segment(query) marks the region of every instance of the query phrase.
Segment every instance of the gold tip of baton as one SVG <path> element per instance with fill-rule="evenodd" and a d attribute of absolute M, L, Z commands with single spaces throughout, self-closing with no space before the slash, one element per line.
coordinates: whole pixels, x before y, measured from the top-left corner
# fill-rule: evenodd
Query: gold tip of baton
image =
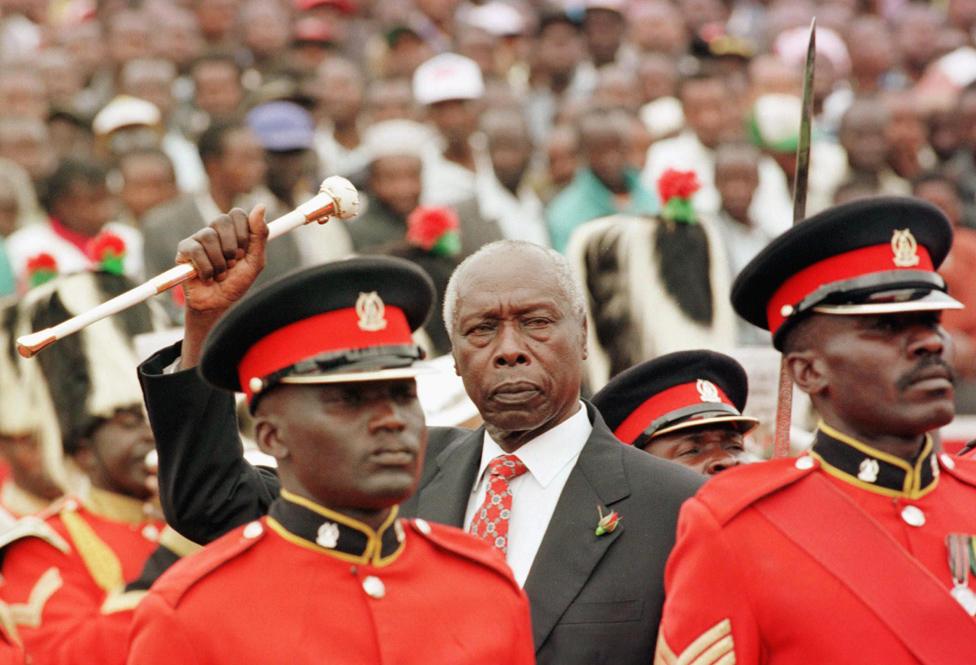
<path fill-rule="evenodd" d="M 50 335 L 37 342 L 31 343 L 27 341 L 27 338 L 17 342 L 17 350 L 20 355 L 25 358 L 31 358 L 43 349 L 57 341 L 56 335 Z"/>

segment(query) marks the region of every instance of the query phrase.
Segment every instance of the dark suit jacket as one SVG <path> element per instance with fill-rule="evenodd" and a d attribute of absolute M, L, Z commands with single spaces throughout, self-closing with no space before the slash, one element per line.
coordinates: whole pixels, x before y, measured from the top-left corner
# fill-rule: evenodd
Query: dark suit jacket
<path fill-rule="evenodd" d="M 539 663 L 553 665 L 648 665 L 652 660 L 663 598 L 663 568 L 674 542 L 679 507 L 704 480 L 695 473 L 622 444 L 614 437 L 594 407 L 586 405 L 594 428 L 563 490 L 524 587 L 531 604 L 534 640 Z M 278 480 L 270 470 L 255 469 L 242 460 L 231 395 L 207 387 L 193 371 L 161 376 L 160 371 L 175 359 L 179 351 L 177 345 L 158 353 L 140 367 L 140 376 L 158 447 L 163 505 L 169 524 L 193 541 L 207 542 L 236 526 L 263 515 L 278 492 Z M 404 513 L 460 527 L 479 466 L 484 430 L 470 431 L 451 428 L 430 428 L 427 457 L 417 493 L 400 507 Z M 598 510 L 618 512 L 622 520 L 614 532 L 596 537 Z"/>
<path fill-rule="evenodd" d="M 146 214 L 142 227 L 144 239 L 143 249 L 146 275 L 152 277 L 172 267 L 179 242 L 200 230 L 212 220 L 204 220 L 193 197 L 188 194 L 154 208 Z M 258 287 L 288 272 L 301 265 L 301 255 L 293 237 L 287 235 L 267 244 L 266 267 L 256 281 Z M 179 318 L 171 300 L 165 298 L 166 307 L 175 320 Z M 268 220 L 274 219 L 274 211 L 268 210 Z"/>

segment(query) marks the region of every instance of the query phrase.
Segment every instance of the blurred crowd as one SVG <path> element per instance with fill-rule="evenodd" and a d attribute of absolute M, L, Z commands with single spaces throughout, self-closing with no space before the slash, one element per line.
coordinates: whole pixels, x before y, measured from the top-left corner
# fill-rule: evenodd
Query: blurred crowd
<path fill-rule="evenodd" d="M 971 622 L 930 633 L 955 606 L 876 632 L 875 605 L 820 580 L 796 551 L 815 550 L 785 537 L 850 523 L 827 540 L 877 555 L 878 584 L 896 595 L 868 596 L 893 616 L 921 601 L 936 575 L 971 617 L 976 615 L 970 502 L 976 475 L 927 434 L 976 409 L 976 0 L 0 0 L 0 662 L 123 662 L 133 611 L 159 576 L 178 559 L 240 526 L 231 551 L 209 548 L 165 579 L 186 580 L 201 560 L 208 575 L 274 530 L 289 553 L 336 552 L 336 578 L 316 587 L 310 569 L 274 555 L 267 560 L 297 578 L 258 575 L 266 590 L 211 586 L 215 605 L 187 624 L 227 660 L 282 660 L 283 646 L 306 650 L 311 607 L 344 629 L 373 626 L 342 603 L 304 604 L 337 591 L 378 601 L 388 595 L 378 570 L 428 559 L 430 563 L 409 593 L 393 567 L 388 596 L 375 614 L 406 624 L 397 634 L 377 622 L 380 647 L 413 650 L 416 662 L 443 660 L 439 647 L 480 650 L 453 628 L 456 618 L 492 648 L 533 644 L 539 663 L 649 662 L 679 507 L 704 479 L 651 457 L 667 457 L 720 483 L 715 504 L 685 503 L 656 663 L 801 653 L 799 663 L 860 653 L 865 634 L 875 654 L 900 653 L 915 640 L 946 649 L 925 662 L 963 662 Z M 441 530 L 423 519 L 467 528 L 496 547 L 516 572 L 519 639 L 510 639 L 472 575 L 446 576 Z M 202 278 L 91 326 L 30 360 L 17 357 L 14 343 L 190 260 Z M 789 374 L 808 399 L 794 409 L 792 443 L 821 416 L 812 455 L 723 471 L 764 452 L 782 350 Z M 361 197 L 351 218 L 307 225 L 272 241 L 265 252 L 259 211 L 270 221 L 351 181 Z M 769 611 L 740 613 L 738 556 L 765 563 L 749 587 L 774 600 Z M 800 476 L 820 466 L 852 495 L 849 508 L 829 508 Z M 802 496 L 788 512 L 760 514 L 761 530 L 716 531 L 763 500 Z M 924 580 L 906 575 L 882 556 L 894 540 L 926 567 Z M 795 217 L 794 192 L 804 192 L 806 217 L 846 202 L 871 197 L 783 234 Z M 798 179 L 805 87 L 812 110 L 809 175 Z M 312 635 L 356 659 L 360 646 L 328 628 Z M 408 372 L 422 345 L 440 368 L 425 381 Z M 239 435 L 258 442 L 258 460 L 279 468 L 256 470 L 242 460 Z M 153 662 L 180 660 L 164 621 Z M 265 620 L 291 622 L 298 637 L 268 641 Z M 265 283 L 292 272 L 218 320 L 253 283 Z M 227 639 L 220 617 L 246 627 L 247 639 Z M 395 503 L 418 516 L 406 541 Z M 276 596 L 300 612 L 251 601 Z M 770 413 L 744 412 L 747 393 Z M 815 63 L 807 58 L 815 19 Z"/>
<path fill-rule="evenodd" d="M 862 196 L 915 194 L 939 206 L 957 228 L 955 245 L 943 269 L 953 295 L 971 306 L 946 315 L 961 377 L 976 377 L 976 292 L 965 277 L 976 255 L 976 1 L 840 0 L 586 0 L 546 3 L 528 0 L 1 0 L 0 5 L 0 295 L 20 294 L 57 274 L 111 265 L 137 281 L 171 266 L 178 242 L 230 208 L 265 204 L 270 220 L 309 198 L 326 175 L 349 177 L 365 198 L 360 218 L 302 230 L 273 244 L 264 281 L 291 269 L 357 253 L 405 256 L 428 270 L 441 296 L 454 266 L 488 241 L 504 238 L 534 241 L 568 254 L 589 294 L 591 391 L 634 362 L 694 346 L 724 349 L 769 341 L 731 312 L 725 296 L 736 273 L 792 220 L 792 194 L 809 24 L 817 17 L 812 159 L 806 213 Z M 678 214 L 662 189 L 662 177 L 677 171 L 696 174 L 689 214 Z M 431 350 L 444 354 L 450 345 L 437 319 L 426 330 Z M 179 292 L 164 302 L 174 323 L 180 322 Z"/>

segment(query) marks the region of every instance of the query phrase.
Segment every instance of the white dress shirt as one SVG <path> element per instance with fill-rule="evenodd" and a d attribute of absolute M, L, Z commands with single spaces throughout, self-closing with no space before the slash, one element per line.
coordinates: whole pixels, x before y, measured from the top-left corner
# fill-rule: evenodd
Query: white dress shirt
<path fill-rule="evenodd" d="M 511 518 L 509 524 L 509 539 L 507 561 L 519 585 L 523 587 L 565 484 L 592 430 L 585 405 L 580 404 L 579 410 L 564 422 L 525 444 L 515 453 L 528 469 L 526 473 L 510 481 L 513 498 Z M 485 432 L 482 455 L 476 482 L 469 499 L 464 522 L 465 530 L 469 528 L 475 513 L 484 500 L 487 487 L 487 468 L 491 460 L 507 453 Z"/>

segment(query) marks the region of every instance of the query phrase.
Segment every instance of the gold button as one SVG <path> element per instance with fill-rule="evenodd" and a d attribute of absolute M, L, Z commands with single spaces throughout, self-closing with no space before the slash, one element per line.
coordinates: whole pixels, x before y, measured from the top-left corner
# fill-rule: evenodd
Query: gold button
<path fill-rule="evenodd" d="M 916 506 L 912 505 L 909 505 L 904 507 L 901 512 L 901 516 L 904 522 L 913 527 L 922 527 L 927 522 L 923 511 Z"/>
<path fill-rule="evenodd" d="M 244 529 L 242 534 L 244 538 L 251 539 L 257 538 L 263 534 L 263 527 L 260 522 L 255 521 L 248 524 Z"/>
<path fill-rule="evenodd" d="M 380 578 L 373 576 L 367 576 L 362 583 L 363 588 L 366 594 L 375 599 L 382 599 L 385 595 L 385 585 Z"/>
<path fill-rule="evenodd" d="M 803 455 L 795 460 L 795 468 L 802 470 L 807 470 L 812 469 L 815 465 L 815 460 L 811 457 L 807 455 Z"/>

